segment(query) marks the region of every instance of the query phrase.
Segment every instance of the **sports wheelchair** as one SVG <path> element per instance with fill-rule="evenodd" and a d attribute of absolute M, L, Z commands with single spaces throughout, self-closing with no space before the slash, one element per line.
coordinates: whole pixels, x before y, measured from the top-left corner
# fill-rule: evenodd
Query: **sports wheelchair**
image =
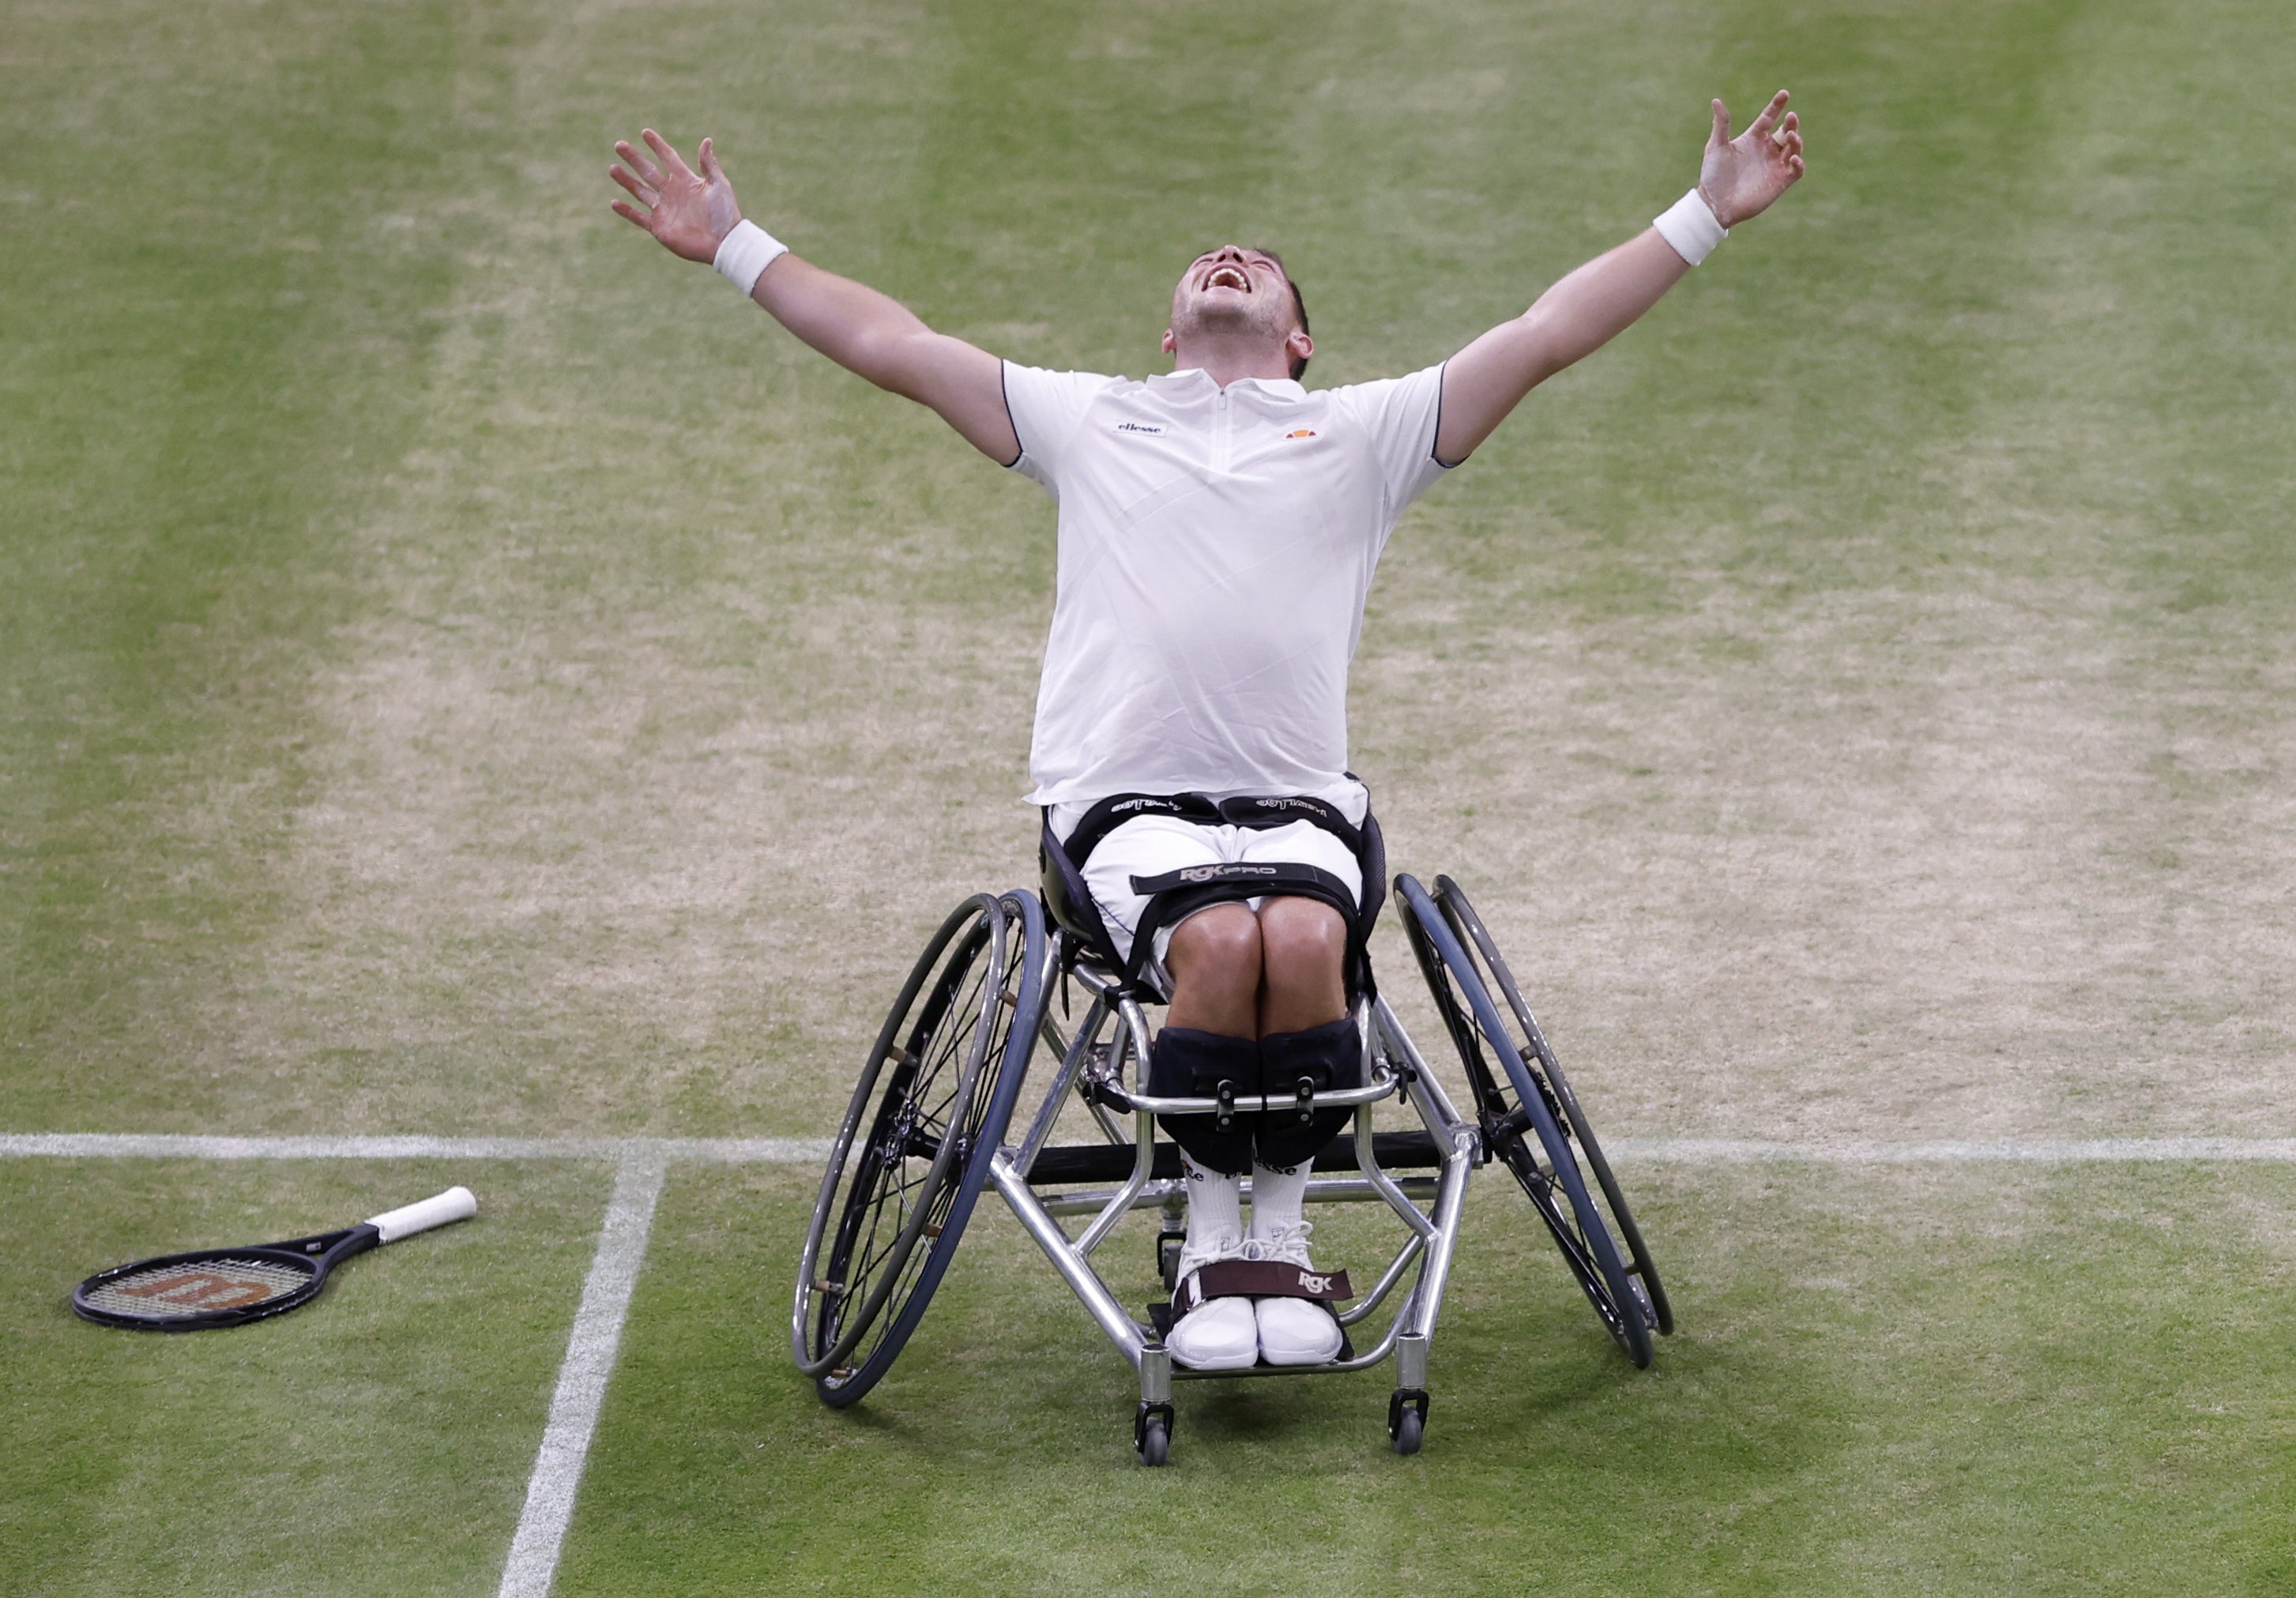
<path fill-rule="evenodd" d="M 1393 879 L 1399 918 L 1473 1095 L 1472 1118 L 1461 1114 L 1363 965 L 1352 1012 L 1365 1045 L 1363 1086 L 1249 1100 L 1153 1097 L 1144 1092 L 1152 1036 L 1145 1009 L 1163 999 L 1140 965 L 1119 961 L 1078 876 L 1047 832 L 1044 897 L 1027 890 L 969 897 L 940 924 L 910 973 L 869 1052 L 829 1156 L 803 1248 L 790 1325 L 795 1364 L 832 1408 L 854 1405 L 887 1373 L 926 1311 L 983 1190 L 992 1185 L 1140 1380 L 1132 1440 L 1143 1465 L 1166 1463 L 1175 1420 L 1175 1381 L 1353 1372 L 1395 1359 L 1387 1432 L 1397 1454 L 1417 1453 L 1429 1412 L 1428 1352 L 1451 1267 L 1470 1175 L 1496 1160 L 1514 1176 L 1604 1326 L 1636 1367 L 1647 1367 L 1673 1316 L 1646 1247 L 1578 1102 L 1513 975 L 1461 888 L 1439 875 L 1431 892 L 1409 873 Z M 1402 1229 L 1394 1257 L 1350 1307 L 1332 1307 L 1347 1340 L 1328 1364 L 1201 1372 L 1176 1363 L 1163 1343 L 1168 1306 L 1136 1320 L 1095 1266 L 1095 1256 L 1128 1214 L 1156 1211 L 1155 1265 L 1169 1292 L 1185 1231 L 1185 1190 L 1177 1146 L 1154 1136 L 1158 1115 L 1312 1114 L 1351 1110 L 1347 1129 L 1315 1159 L 1307 1201 L 1384 1203 Z M 1350 945 L 1358 956 L 1386 886 L 1383 848 L 1373 821 L 1357 846 L 1366 894 Z M 1038 1045 L 1055 1064 L 1026 1119 L 1014 1119 Z M 1416 1115 L 1416 1130 L 1374 1130 L 1374 1110 L 1390 1101 Z M 1071 1031 L 1053 1012 L 1073 981 L 1089 996 Z M 1364 1348 L 1355 1338 L 1400 1287 L 1397 1307 Z M 1086 1136 L 1055 1143 L 1064 1117 Z"/>

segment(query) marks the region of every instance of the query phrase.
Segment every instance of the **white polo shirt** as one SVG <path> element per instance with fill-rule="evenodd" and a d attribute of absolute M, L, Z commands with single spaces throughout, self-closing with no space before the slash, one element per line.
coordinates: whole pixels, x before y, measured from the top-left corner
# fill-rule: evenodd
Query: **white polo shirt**
<path fill-rule="evenodd" d="M 1059 504 L 1055 606 L 1040 684 L 1031 754 L 1032 804 L 1074 805 L 1120 791 L 1318 793 L 1348 787 L 1347 675 L 1377 560 L 1401 512 L 1446 470 L 1433 458 L 1442 370 L 1310 393 L 1292 381 L 1239 380 L 1223 389 L 1201 369 L 1136 380 L 1005 365 L 1004 392 L 1023 453 L 1013 466 L 1050 490 Z"/>

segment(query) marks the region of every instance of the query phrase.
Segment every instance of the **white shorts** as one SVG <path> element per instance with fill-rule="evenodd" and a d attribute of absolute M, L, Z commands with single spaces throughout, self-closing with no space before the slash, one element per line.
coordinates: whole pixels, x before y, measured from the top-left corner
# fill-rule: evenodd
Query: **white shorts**
<path fill-rule="evenodd" d="M 1119 955 L 1129 959 L 1134 933 L 1149 898 L 1132 890 L 1132 876 L 1150 878 L 1196 865 L 1277 863 L 1310 865 L 1337 876 L 1360 905 L 1363 889 L 1360 865 L 1352 852 L 1334 834 L 1305 820 L 1270 829 L 1200 824 L 1168 815 L 1150 815 L 1126 823 L 1104 835 L 1081 872 Z M 1151 969 L 1156 981 L 1168 987 L 1168 973 L 1162 969 L 1175 923 L 1158 929 Z M 1263 896 L 1246 901 L 1256 912 L 1266 900 Z"/>

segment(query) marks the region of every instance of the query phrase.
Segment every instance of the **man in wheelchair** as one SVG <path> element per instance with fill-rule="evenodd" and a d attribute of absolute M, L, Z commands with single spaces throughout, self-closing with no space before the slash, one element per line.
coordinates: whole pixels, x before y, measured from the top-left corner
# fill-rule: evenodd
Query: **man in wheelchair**
<path fill-rule="evenodd" d="M 1406 376 L 1313 392 L 1300 383 L 1315 348 L 1302 291 L 1273 251 L 1229 243 L 1193 259 L 1176 284 L 1161 345 L 1174 369 L 1142 381 L 1021 366 L 932 330 L 890 298 L 805 262 L 743 216 L 707 138 L 695 172 L 652 129 L 649 156 L 619 143 L 615 209 L 684 258 L 708 262 L 811 347 L 876 384 L 930 406 L 984 455 L 1043 485 L 1058 503 L 1057 591 L 1037 710 L 1030 762 L 1054 907 L 1141 990 L 1169 1001 L 1146 1072 L 1150 1095 L 1218 1099 L 1223 1113 L 1167 1118 L 1187 1177 L 1186 1233 L 1167 1348 L 1196 1369 L 1324 1363 L 1341 1348 L 1342 1329 L 1320 1299 L 1217 1291 L 1253 1275 L 1209 1268 L 1244 1260 L 1312 1272 L 1302 1206 L 1313 1160 L 1351 1112 L 1290 1108 L 1361 1081 L 1364 1047 L 1350 1003 L 1370 982 L 1365 944 L 1385 873 L 1365 788 L 1347 768 L 1347 676 L 1377 559 L 1406 507 L 1479 446 L 1533 387 L 1599 348 L 1644 314 L 1737 224 L 1763 211 L 1802 173 L 1801 136 L 1782 91 L 1736 140 L 1717 100 L 1698 185 L 1638 235 L 1577 269 L 1447 361 Z"/>
<path fill-rule="evenodd" d="M 1300 1272 L 1312 1272 L 1302 1209 L 1315 1157 L 1350 1120 L 1349 1110 L 1289 1110 L 1324 1091 L 1362 1086 L 1364 1039 L 1350 1014 L 1350 998 L 1369 983 L 1364 938 L 1377 914 L 1384 860 L 1362 783 L 1344 773 L 1328 794 L 1120 794 L 1092 803 L 1048 806 L 1045 831 L 1047 897 L 1058 915 L 1170 1004 L 1151 1053 L 1145 1086 L 1151 1095 L 1273 1105 L 1262 1112 L 1163 1117 L 1163 1126 L 1179 1145 L 1187 1192 L 1187 1235 L 1178 1260 L 1168 1346 L 1179 1362 L 1201 1370 L 1324 1363 L 1340 1352 L 1344 1333 L 1323 1299 L 1296 1296 Z M 1292 1266 L 1294 1273 L 1218 1273 L 1208 1292 L 1203 1267 L 1236 1260 Z M 1249 1226 L 1241 1218 L 1241 1179 L 1250 1175 L 1253 1197 Z M 1219 1296 L 1219 1278 L 1268 1292 Z"/>

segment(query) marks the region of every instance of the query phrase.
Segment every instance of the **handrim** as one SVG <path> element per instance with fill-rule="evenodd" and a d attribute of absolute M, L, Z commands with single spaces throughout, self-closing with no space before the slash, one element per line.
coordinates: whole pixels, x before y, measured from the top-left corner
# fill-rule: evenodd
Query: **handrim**
<path fill-rule="evenodd" d="M 931 1196 L 910 1209 L 892 1243 L 868 1261 L 870 1289 L 857 1310 L 850 1305 L 849 1282 L 838 1282 L 840 1305 L 826 1299 L 831 1285 L 820 1274 L 824 1242 L 835 1211 L 839 1252 L 849 1262 L 864 1202 L 873 1217 L 884 1204 L 883 1169 L 873 1169 L 898 1104 L 913 1104 L 917 1073 L 929 1064 L 926 1047 L 956 1002 L 955 991 L 976 969 L 1001 970 L 1008 938 L 1008 914 L 995 897 L 982 893 L 963 902 L 944 921 L 913 968 L 872 1047 L 827 1162 L 800 1261 L 791 1324 L 792 1355 L 801 1374 L 818 1379 L 830 1376 L 865 1336 L 901 1281 L 916 1244 L 939 1218 L 934 1213 L 964 1139 L 942 1136 L 923 1179 L 906 1188 Z M 969 1045 L 940 1123 L 943 1128 L 964 1124 L 1001 1004 L 980 1003 Z M 861 1121 L 873 1105 L 876 1111 L 859 1156 L 864 1163 L 840 1204 L 836 1201 Z M 939 975 L 941 991 L 923 996 L 927 1012 L 914 1019 L 906 1047 L 896 1045 L 930 979 Z M 835 1336 L 816 1353 L 810 1345 L 835 1313 Z M 897 1078 L 880 1097 L 877 1085 L 890 1061 Z"/>

